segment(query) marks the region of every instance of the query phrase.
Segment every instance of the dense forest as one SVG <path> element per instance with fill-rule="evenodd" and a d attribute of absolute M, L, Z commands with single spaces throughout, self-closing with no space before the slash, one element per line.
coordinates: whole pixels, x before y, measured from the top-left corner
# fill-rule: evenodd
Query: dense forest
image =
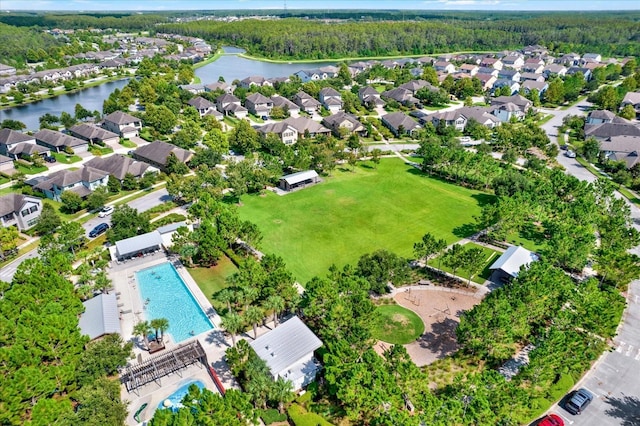
<path fill-rule="evenodd" d="M 166 22 L 169 16 L 162 16 L 158 14 L 131 14 L 127 13 L 121 14 L 117 13 L 93 14 L 59 14 L 15 13 L 0 16 L 0 22 L 10 25 L 20 27 L 30 27 L 72 29 L 85 29 L 96 28 L 101 29 L 116 28 L 120 30 L 147 30 L 152 29 L 155 24 L 161 22 Z"/>
<path fill-rule="evenodd" d="M 13 26 L 0 23 L 0 54 L 1 62 L 7 64 L 16 64 L 20 65 L 26 59 L 32 57 L 37 60 L 41 57 L 46 59 L 47 53 L 54 49 L 64 46 L 63 42 L 40 30 L 29 28 L 17 28 Z"/>
<path fill-rule="evenodd" d="M 206 21 L 166 24 L 159 26 L 163 31 L 201 37 L 216 43 L 237 45 L 246 48 L 251 55 L 283 59 L 309 59 L 398 55 L 414 55 L 461 51 L 491 51 L 518 48 L 533 44 L 542 44 L 555 51 L 582 53 L 592 51 L 607 55 L 636 55 L 640 53 L 640 24 L 634 19 L 634 15 L 544 14 L 525 20 L 506 15 L 505 19 L 484 20 L 464 17 L 405 22 L 328 22 L 294 19 L 270 20 L 245 20 L 226 23 Z"/>

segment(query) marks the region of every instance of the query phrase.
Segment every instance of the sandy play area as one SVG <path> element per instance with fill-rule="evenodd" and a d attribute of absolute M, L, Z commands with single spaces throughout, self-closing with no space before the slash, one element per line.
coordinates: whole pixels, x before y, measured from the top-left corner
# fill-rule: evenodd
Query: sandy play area
<path fill-rule="evenodd" d="M 421 317 L 425 325 L 425 333 L 416 341 L 405 345 L 407 351 L 416 365 L 421 366 L 429 364 L 450 354 L 458 349 L 455 332 L 461 314 L 482 301 L 481 297 L 476 295 L 475 291 L 469 291 L 430 286 L 423 288 L 400 289 L 394 296 L 395 301 L 400 305 L 413 311 Z M 383 350 L 388 344 L 380 343 L 376 346 L 376 350 Z"/>

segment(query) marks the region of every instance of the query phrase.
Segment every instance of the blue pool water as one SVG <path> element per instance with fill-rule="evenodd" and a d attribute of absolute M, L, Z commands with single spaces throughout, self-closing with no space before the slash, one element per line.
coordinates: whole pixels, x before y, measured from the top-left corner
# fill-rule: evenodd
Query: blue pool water
<path fill-rule="evenodd" d="M 174 411 L 178 411 L 182 406 L 181 402 L 188 392 L 190 385 L 194 384 L 201 389 L 205 388 L 204 382 L 197 381 L 191 381 L 185 384 L 172 394 L 166 398 L 161 401 L 158 406 L 158 409 L 163 409 L 168 408 Z M 168 407 L 163 404 L 168 399 L 172 404 Z"/>
<path fill-rule="evenodd" d="M 193 336 L 215 328 L 197 302 L 171 263 L 167 262 L 159 265 L 138 271 L 136 275 L 140 291 L 141 299 L 146 304 L 144 313 L 145 317 L 149 321 L 156 318 L 168 318 L 169 326 L 168 333 L 172 336 L 174 342 L 181 342 Z"/>

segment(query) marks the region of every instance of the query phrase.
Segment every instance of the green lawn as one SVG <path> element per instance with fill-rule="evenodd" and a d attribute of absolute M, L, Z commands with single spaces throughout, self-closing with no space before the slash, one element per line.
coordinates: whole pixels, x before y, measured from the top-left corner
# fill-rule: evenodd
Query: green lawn
<path fill-rule="evenodd" d="M 36 165 L 28 166 L 24 165 L 17 162 L 14 162 L 14 168 L 20 172 L 24 173 L 26 175 L 35 174 L 43 172 L 49 169 L 45 166 L 34 166 Z"/>
<path fill-rule="evenodd" d="M 401 306 L 395 305 L 383 305 L 377 307 L 375 311 L 376 319 L 375 318 L 372 334 L 374 338 L 392 344 L 405 344 L 413 342 L 424 333 L 424 324 L 421 318 L 414 312 Z"/>
<path fill-rule="evenodd" d="M 133 148 L 133 149 L 137 148 L 137 145 L 133 142 L 128 139 L 123 139 L 119 144 L 127 148 Z"/>
<path fill-rule="evenodd" d="M 507 237 L 507 242 L 512 244 L 521 246 L 531 251 L 540 253 L 546 246 L 546 241 L 542 229 L 537 227 L 533 224 L 529 224 L 522 230 L 518 233 L 509 234 Z"/>
<path fill-rule="evenodd" d="M 82 160 L 80 156 L 74 155 L 70 155 L 63 153 L 52 153 L 52 156 L 56 159 L 58 163 L 69 164 L 71 164 Z"/>
<path fill-rule="evenodd" d="M 196 267 L 192 268 L 188 268 L 188 271 L 208 299 L 217 310 L 223 307 L 221 304 L 213 299 L 213 294 L 214 294 L 226 287 L 225 279 L 237 271 L 236 267 L 227 256 L 223 256 L 215 267 L 209 268 L 202 268 Z"/>
<path fill-rule="evenodd" d="M 490 248 L 473 243 L 468 243 L 463 246 L 465 249 L 478 248 L 482 250 L 485 261 L 485 265 L 480 273 L 473 277 L 474 282 L 481 284 L 490 277 L 491 273 L 490 266 L 497 260 L 501 253 Z M 440 259 L 445 253 L 429 261 L 429 265 L 450 273 L 454 272 L 452 270 L 440 262 Z M 468 280 L 470 276 L 469 272 L 463 269 L 459 269 L 455 272 L 457 276 Z"/>
<path fill-rule="evenodd" d="M 473 217 L 480 213 L 481 205 L 491 200 L 492 196 L 453 185 L 427 176 L 397 159 L 383 159 L 376 170 L 367 165 L 360 165 L 354 171 L 338 169 L 322 183 L 284 196 L 269 193 L 265 196 L 243 196 L 239 212 L 242 219 L 256 223 L 264 236 L 260 249 L 283 257 L 292 273 L 303 285 L 314 276 L 325 276 L 330 265 L 355 264 L 361 255 L 385 248 L 407 258 L 412 256 L 413 244 L 428 232 L 451 243 L 477 231 Z"/>

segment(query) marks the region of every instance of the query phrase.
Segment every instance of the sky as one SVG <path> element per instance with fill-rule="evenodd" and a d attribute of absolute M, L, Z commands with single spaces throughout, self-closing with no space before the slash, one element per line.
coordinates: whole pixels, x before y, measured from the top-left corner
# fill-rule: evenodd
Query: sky
<path fill-rule="evenodd" d="M 242 9 L 270 9 L 283 10 L 286 2 L 287 9 L 315 9 L 320 10 L 343 9 L 396 9 L 419 10 L 546 10 L 640 10 L 640 1 L 635 0 L 475 0 L 0 0 L 0 11 L 21 10 L 97 11 L 126 11 L 167 10 L 219 10 Z"/>

